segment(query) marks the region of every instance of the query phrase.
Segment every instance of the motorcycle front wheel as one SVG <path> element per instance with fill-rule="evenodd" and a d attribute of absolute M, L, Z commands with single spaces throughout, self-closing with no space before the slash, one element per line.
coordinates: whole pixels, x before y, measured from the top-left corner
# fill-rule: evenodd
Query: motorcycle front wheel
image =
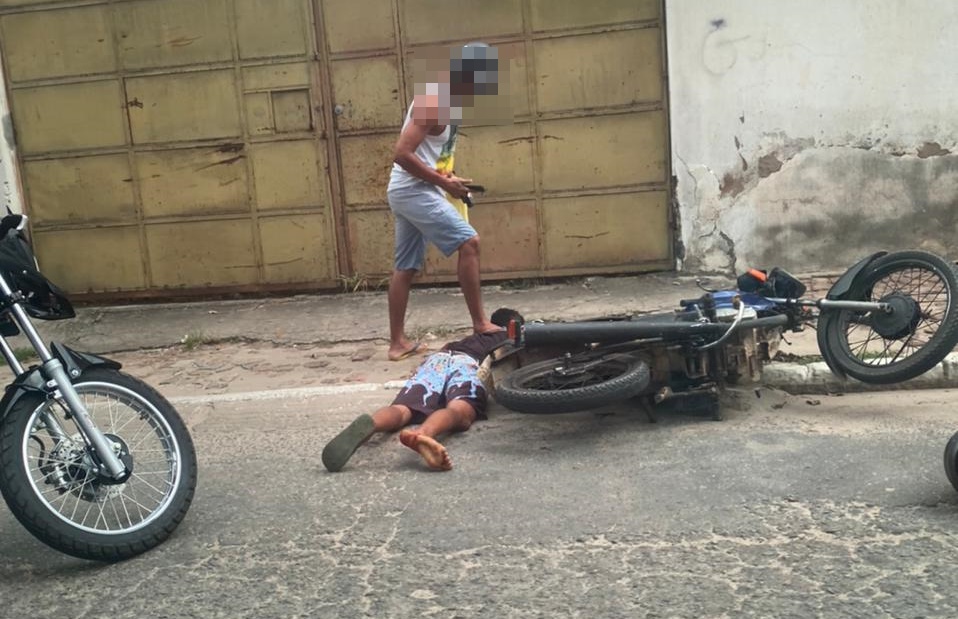
<path fill-rule="evenodd" d="M 885 255 L 874 262 L 850 298 L 857 300 L 888 303 L 890 312 L 864 312 L 849 310 L 822 312 L 818 324 L 818 340 L 823 356 L 847 375 L 866 383 L 887 384 L 901 382 L 918 376 L 934 367 L 958 344 L 958 276 L 952 264 L 936 255 L 919 251 L 903 251 Z"/>
<path fill-rule="evenodd" d="M 584 355 L 580 357 L 557 358 L 524 366 L 508 374 L 496 384 L 495 399 L 505 407 L 518 412 L 537 414 L 565 413 L 591 409 L 635 396 L 647 388 L 650 381 L 650 373 L 648 365 L 640 359 L 626 355 L 611 354 L 599 357 Z"/>
<path fill-rule="evenodd" d="M 0 425 L 0 491 L 15 517 L 38 539 L 59 551 L 84 559 L 115 562 L 143 553 L 165 541 L 186 515 L 193 498 L 197 476 L 196 452 L 185 424 L 171 404 L 149 385 L 113 369 L 94 368 L 83 372 L 73 385 L 96 426 L 103 432 L 131 473 L 120 482 L 98 472 L 97 457 L 87 444 L 62 399 L 49 399 L 43 394 L 26 394 L 10 409 Z"/>

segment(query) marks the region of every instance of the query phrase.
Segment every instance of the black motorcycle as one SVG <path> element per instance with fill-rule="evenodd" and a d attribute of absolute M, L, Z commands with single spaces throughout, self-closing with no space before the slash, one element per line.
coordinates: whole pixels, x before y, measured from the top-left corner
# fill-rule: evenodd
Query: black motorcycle
<path fill-rule="evenodd" d="M 39 540 L 64 553 L 85 559 L 115 562 L 140 554 L 162 543 L 185 517 L 193 498 L 198 472 L 193 442 L 182 419 L 170 403 L 150 386 L 120 371 L 120 363 L 95 355 L 75 351 L 59 343 L 45 345 L 30 319 L 57 320 L 75 317 L 74 309 L 64 294 L 40 273 L 25 232 L 26 217 L 8 214 L 0 222 L 0 352 L 15 375 L 0 401 L 0 491 L 14 516 Z M 38 365 L 25 368 L 6 339 L 23 333 L 39 359 Z"/>
<path fill-rule="evenodd" d="M 918 376 L 938 364 L 958 344 L 958 275 L 952 262 L 923 251 L 877 252 L 851 267 L 822 299 L 802 299 L 806 286 L 782 269 L 744 273 L 736 290 L 707 291 L 702 297 L 680 302 L 680 307 L 671 313 L 604 317 L 587 321 L 530 323 L 510 326 L 517 348 L 526 352 L 560 356 L 517 368 L 497 382 L 495 399 L 508 408 L 523 413 L 546 414 L 585 410 L 637 396 L 646 406 L 675 398 L 704 397 L 713 399 L 716 418 L 718 394 L 728 384 L 760 380 L 763 365 L 774 356 L 784 332 L 816 327 L 819 349 L 830 370 L 837 376 L 874 384 L 897 383 Z M 958 437 L 950 444 L 952 481 L 958 478 Z"/>

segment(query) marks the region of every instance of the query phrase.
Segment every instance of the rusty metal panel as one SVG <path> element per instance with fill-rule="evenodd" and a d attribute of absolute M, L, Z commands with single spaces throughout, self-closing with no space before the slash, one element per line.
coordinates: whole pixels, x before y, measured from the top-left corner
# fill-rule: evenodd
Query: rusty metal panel
<path fill-rule="evenodd" d="M 394 227 L 391 212 L 387 210 L 370 210 L 349 212 L 347 216 L 348 230 L 352 261 L 352 270 L 354 274 L 371 275 L 382 275 L 392 272 L 394 245 Z"/>
<path fill-rule="evenodd" d="M 235 0 L 236 26 L 240 57 L 246 59 L 298 55 L 304 55 L 308 52 L 309 44 L 308 28 L 311 21 L 310 0 Z"/>
<path fill-rule="evenodd" d="M 226 0 L 206 0 L 199 2 L 192 0 L 165 0 L 161 2 L 151 1 L 128 2 L 116 4 L 116 25 L 119 42 L 118 48 L 121 65 L 127 69 L 139 69 L 231 60 L 233 54 L 229 28 Z"/>
<path fill-rule="evenodd" d="M 179 288 L 242 285 L 255 283 L 258 278 L 258 269 L 255 255 L 251 223 L 248 219 L 212 221 L 186 222 L 147 225 L 145 229 L 153 282 L 155 286 Z"/>
<path fill-rule="evenodd" d="M 58 2 L 71 2 L 74 0 L 0 0 L 0 7 L 6 7 L 27 6 L 44 3 L 45 4 L 54 4 Z"/>
<path fill-rule="evenodd" d="M 250 148 L 253 166 L 258 210 L 262 210 L 327 205 L 328 200 L 322 175 L 325 168 L 324 154 L 313 140 L 266 142 L 253 144 Z"/>
<path fill-rule="evenodd" d="M 529 78 L 526 57 L 526 44 L 522 42 L 502 44 L 498 46 L 503 58 L 506 58 L 509 64 L 509 72 L 510 78 L 507 91 L 502 92 L 508 96 L 508 101 L 516 118 L 527 116 L 531 113 L 529 90 Z"/>
<path fill-rule="evenodd" d="M 243 87 L 246 92 L 270 90 L 279 90 L 308 87 L 310 83 L 308 62 L 296 62 L 245 67 L 242 70 Z"/>
<path fill-rule="evenodd" d="M 665 181 L 666 161 L 666 127 L 662 111 L 554 120 L 541 122 L 540 150 L 542 158 L 542 187 L 551 190 L 565 190 L 630 185 Z"/>
<path fill-rule="evenodd" d="M 595 108 L 603 106 L 620 106 L 641 102 L 656 102 L 662 99 L 661 63 L 659 33 L 658 29 L 642 29 L 539 40 L 535 42 L 536 72 L 539 111 L 544 112 Z"/>
<path fill-rule="evenodd" d="M 339 141 L 341 166 L 346 204 L 350 206 L 369 204 L 378 205 L 386 205 L 386 189 L 392 164 L 394 146 L 399 135 L 398 128 L 395 133 L 374 135 L 341 137 Z"/>
<path fill-rule="evenodd" d="M 266 92 L 244 94 L 244 99 L 246 122 L 246 129 L 249 135 L 253 136 L 260 135 L 269 135 L 275 133 L 275 126 L 273 116 L 273 107 L 271 93 Z"/>
<path fill-rule="evenodd" d="M 540 270 L 537 208 L 534 200 L 479 205 L 470 211 L 470 221 L 480 237 L 481 269 L 483 273 L 502 273 Z M 434 246 L 429 245 L 427 253 L 426 272 L 431 275 L 456 275 L 457 255 L 446 258 Z"/>
<path fill-rule="evenodd" d="M 298 215 L 292 216 L 260 219 L 259 224 L 266 281 L 273 283 L 290 283 L 294 282 L 331 281 L 335 279 L 334 244 L 325 215 Z"/>
<path fill-rule="evenodd" d="M 332 53 L 360 50 L 391 48 L 396 45 L 393 9 L 393 3 L 382 0 L 323 0 L 323 10 L 326 23 L 334 27 L 327 28 L 327 43 Z"/>
<path fill-rule="evenodd" d="M 135 157 L 136 172 L 139 183 L 144 218 L 239 212 L 249 212 L 248 179 L 244 153 L 228 148 L 204 148 L 200 149 L 183 149 L 137 153 Z"/>
<path fill-rule="evenodd" d="M 11 94 L 14 122 L 21 152 L 26 155 L 39 153 L 91 148 L 123 146 L 126 142 L 120 85 L 118 81 L 112 80 L 19 89 L 12 90 Z"/>
<path fill-rule="evenodd" d="M 109 7 L 103 5 L 79 8 L 6 15 L 0 18 L 3 40 L 4 59 L 11 81 L 16 81 L 112 72 L 117 68 L 113 47 L 113 37 L 109 22 Z"/>
<path fill-rule="evenodd" d="M 520 34 L 522 30 L 522 0 L 483 0 L 479 2 L 472 0 L 406 0 L 403 4 L 405 8 L 402 18 L 403 29 L 408 42 L 414 44 L 443 41 L 463 42 L 491 37 Z"/>
<path fill-rule="evenodd" d="M 313 120 L 310 102 L 310 92 L 306 89 L 271 92 L 273 131 L 277 133 L 286 133 L 308 131 L 313 128 Z"/>
<path fill-rule="evenodd" d="M 136 212 L 129 161 L 125 154 L 28 161 L 23 166 L 25 184 L 29 189 L 30 216 L 34 224 L 123 222 L 135 217 Z"/>
<path fill-rule="evenodd" d="M 242 69 L 242 74 L 247 130 L 250 135 L 266 135 L 286 132 L 309 131 L 321 118 L 321 114 L 314 115 L 311 101 L 309 67 L 306 62 L 246 67 Z"/>
<path fill-rule="evenodd" d="M 394 56 L 349 60 L 339 60 L 331 62 L 331 73 L 334 102 L 342 111 L 336 118 L 337 129 L 345 131 L 366 128 L 398 127 L 403 117 L 403 111 L 399 91 L 400 81 L 397 61 Z"/>
<path fill-rule="evenodd" d="M 231 69 L 207 71 L 128 78 L 126 84 L 130 123 L 134 144 L 220 138 L 242 136 L 242 131 L 234 82 L 235 74 Z"/>
<path fill-rule="evenodd" d="M 135 289 L 142 289 L 146 284 L 138 228 L 131 226 L 73 230 L 34 230 L 32 238 L 43 273 L 59 286 L 74 292 L 98 292 Z"/>
<path fill-rule="evenodd" d="M 668 260 L 669 256 L 669 237 L 662 232 L 668 229 L 666 191 L 545 199 L 543 206 L 543 221 L 547 268 L 553 269 L 582 267 L 623 266 L 633 265 L 646 261 Z"/>
<path fill-rule="evenodd" d="M 524 193 L 531 193 L 534 189 L 533 162 L 535 134 L 533 127 L 527 123 L 509 125 L 477 127 L 464 127 L 460 132 L 460 138 L 457 145 L 457 174 L 473 179 L 486 187 L 488 197 L 505 194 Z"/>
<path fill-rule="evenodd" d="M 654 19 L 659 18 L 661 0 L 531 0 L 532 28 L 537 31 L 567 28 L 580 28 L 584 27 Z"/>

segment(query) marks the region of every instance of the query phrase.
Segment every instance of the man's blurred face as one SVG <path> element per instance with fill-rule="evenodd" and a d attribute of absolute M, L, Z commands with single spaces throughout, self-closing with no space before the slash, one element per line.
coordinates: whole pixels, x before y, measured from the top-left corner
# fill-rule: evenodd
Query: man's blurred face
<path fill-rule="evenodd" d="M 512 122 L 511 106 L 508 100 L 508 61 L 501 65 L 498 48 L 476 45 L 446 49 L 441 57 L 434 51 L 415 61 L 416 80 L 414 90 L 414 119 L 417 123 L 430 124 L 461 124 L 465 121 L 492 122 L 498 124 L 507 124 Z M 500 79 L 504 79 L 504 87 L 500 89 Z"/>

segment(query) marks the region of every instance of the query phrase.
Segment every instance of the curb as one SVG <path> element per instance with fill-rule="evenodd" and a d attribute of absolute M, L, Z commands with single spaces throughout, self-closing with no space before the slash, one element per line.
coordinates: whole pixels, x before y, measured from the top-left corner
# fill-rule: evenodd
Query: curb
<path fill-rule="evenodd" d="M 790 363 L 771 363 L 763 368 L 762 385 L 797 395 L 803 395 L 926 389 L 958 388 L 958 353 L 951 353 L 941 362 L 927 372 L 911 380 L 889 385 L 876 385 L 863 383 L 855 379 L 842 380 L 833 375 L 824 362 L 815 362 L 806 364 Z M 171 397 L 169 401 L 175 405 L 200 405 L 226 402 L 261 401 L 301 397 L 310 397 L 401 389 L 405 383 L 402 379 L 380 383 L 360 383 L 274 390 Z"/>
<path fill-rule="evenodd" d="M 805 364 L 789 363 L 770 363 L 763 368 L 762 384 L 794 394 L 819 394 L 853 392 L 871 392 L 901 390 L 958 388 L 958 353 L 951 353 L 941 362 L 925 373 L 913 379 L 896 384 L 880 385 L 866 384 L 852 378 L 843 380 L 833 375 L 824 361 Z"/>

